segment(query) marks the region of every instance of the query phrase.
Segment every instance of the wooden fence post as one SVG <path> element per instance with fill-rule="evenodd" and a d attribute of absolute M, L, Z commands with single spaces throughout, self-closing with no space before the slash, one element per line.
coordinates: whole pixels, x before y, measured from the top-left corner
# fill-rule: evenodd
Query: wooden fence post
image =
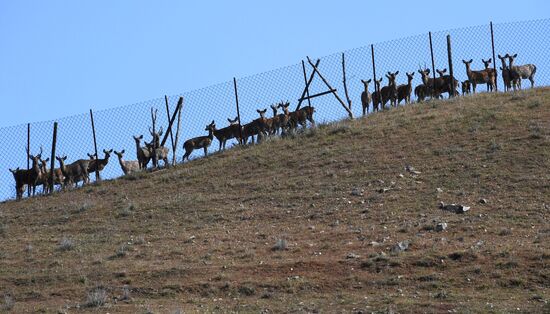
<path fill-rule="evenodd" d="M 54 173 L 56 154 L 55 156 L 56 147 L 57 135 L 57 131 L 58 123 L 54 122 L 53 136 L 51 154 L 51 163 L 49 181 L 50 193 L 51 195 L 54 191 Z"/>
<path fill-rule="evenodd" d="M 169 107 L 168 98 L 165 94 L 165 101 L 167 117 L 167 121 L 170 121 L 170 112 Z M 172 147 L 172 151 L 175 152 L 175 150 L 173 134 L 171 131 L 172 130 L 168 130 L 170 134 L 171 144 Z M 175 158 L 175 155 L 174 156 Z"/>
<path fill-rule="evenodd" d="M 303 91 L 301 96 L 298 101 L 298 104 L 295 110 L 297 110 L 296 111 L 300 109 L 302 101 L 306 99 L 304 97 L 307 95 L 305 94 L 309 94 L 309 87 L 314 77 L 315 73 L 313 70 L 309 78 L 306 83 L 305 88 Z M 317 59 L 315 64 L 316 68 L 319 64 L 321 59 Z M 305 72 L 305 66 L 304 68 L 304 74 Z M 311 96 L 308 96 L 308 100 L 310 97 Z M 304 63 L 303 61 L 302 59 L 302 63 Z"/>
<path fill-rule="evenodd" d="M 165 133 L 163 138 L 160 144 L 160 146 L 164 146 L 167 140 L 169 132 L 170 132 L 174 121 L 176 117 L 177 112 L 181 109 L 183 102 L 183 97 L 180 97 L 178 101 L 178 102 L 177 106 L 170 119 L 167 132 Z"/>
<path fill-rule="evenodd" d="M 352 102 L 349 96 L 347 85 L 346 75 L 345 58 L 345 53 L 342 53 L 342 64 L 343 82 L 346 99 L 349 105 L 349 109 L 351 112 L 352 106 Z"/>
<path fill-rule="evenodd" d="M 242 146 L 244 144 L 243 142 L 242 127 L 240 115 L 239 103 L 238 96 L 237 82 L 235 76 L 233 79 L 234 85 L 234 89 L 236 104 L 237 114 L 239 126 L 240 136 L 239 142 Z"/>
<path fill-rule="evenodd" d="M 302 60 L 301 62 L 302 66 L 303 74 L 305 86 L 306 91 L 306 95 L 308 98 L 308 105 L 311 109 L 311 101 L 309 91 L 309 87 L 306 70 L 305 67 L 305 63 L 303 59 Z"/>
<path fill-rule="evenodd" d="M 492 47 L 493 65 L 494 72 L 495 74 L 497 73 L 496 68 L 496 57 L 495 52 L 494 35 L 493 24 L 491 20 L 490 25 L 491 39 Z M 495 91 L 498 91 L 498 75 L 495 75 Z"/>
<path fill-rule="evenodd" d="M 174 145 L 173 156 L 173 165 L 177 164 L 176 163 L 176 153 L 178 146 L 178 142 L 180 130 L 181 118 L 181 114 L 183 107 L 183 97 L 182 100 L 182 106 L 178 109 L 180 110 L 175 109 L 178 111 L 178 117 L 177 128 Z"/>
<path fill-rule="evenodd" d="M 435 92 L 435 88 L 436 76 L 435 65 L 432 40 L 432 34 L 430 30 L 429 35 L 429 40 L 431 57 L 432 67 L 433 80 L 432 87 L 432 99 Z"/>
<path fill-rule="evenodd" d="M 99 157 L 97 147 L 96 135 L 94 121 L 92 109 L 90 109 L 90 114 L 92 129 L 93 133 L 94 151 L 95 149 L 96 160 L 100 160 L 99 159 Z M 99 181 L 100 181 L 98 162 L 96 161 L 96 168 L 95 172 L 96 178 L 96 182 Z"/>
<path fill-rule="evenodd" d="M 31 173 L 29 172 L 30 166 L 30 123 L 28 123 L 27 128 L 27 173 Z M 29 187 L 27 191 L 28 193 L 28 197 L 32 196 L 31 195 L 31 190 Z M 27 181 L 29 181 L 28 179 Z"/>
<path fill-rule="evenodd" d="M 451 78 L 451 82 L 450 91 L 451 89 L 450 97 L 454 97 L 458 95 L 455 94 L 456 90 L 454 86 L 454 75 L 452 58 L 451 39 L 450 35 L 447 35 L 447 43 L 448 61 L 449 73 Z"/>
<path fill-rule="evenodd" d="M 380 98 L 380 91 L 378 85 L 379 84 L 376 84 L 377 79 L 376 75 L 375 56 L 373 44 L 371 44 L 371 55 L 372 59 L 373 75 L 373 80 L 375 87 L 375 91 L 377 94 L 378 101 Z M 373 113 L 375 107 L 374 100 L 375 100 L 373 96 Z M 367 111 L 368 113 L 368 109 L 367 107 Z"/>

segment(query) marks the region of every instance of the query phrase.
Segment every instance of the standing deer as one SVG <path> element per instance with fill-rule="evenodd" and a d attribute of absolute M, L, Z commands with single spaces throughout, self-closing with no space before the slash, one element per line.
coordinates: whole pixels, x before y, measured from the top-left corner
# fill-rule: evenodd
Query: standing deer
<path fill-rule="evenodd" d="M 510 70 L 506 62 L 506 60 L 509 56 L 507 53 L 505 56 L 501 56 L 499 53 L 498 57 L 501 61 L 502 67 L 500 67 L 502 78 L 504 83 L 504 87 L 505 91 L 509 91 L 512 89 L 511 82 L 510 74 Z"/>
<path fill-rule="evenodd" d="M 515 90 L 516 86 L 521 90 L 521 79 L 528 79 L 531 83 L 531 88 L 535 87 L 534 86 L 534 76 L 537 70 L 536 65 L 532 64 L 521 65 L 519 66 L 514 66 L 513 63 L 518 54 L 508 56 L 509 61 L 510 77 L 512 81 Z"/>
<path fill-rule="evenodd" d="M 136 153 L 137 157 L 140 167 L 140 169 L 146 169 L 149 162 L 151 158 L 151 153 L 147 147 L 142 147 L 140 143 L 140 142 L 143 138 L 143 134 L 139 136 L 133 136 L 136 146 Z"/>
<path fill-rule="evenodd" d="M 138 161 L 124 161 L 123 158 L 123 154 L 125 153 L 125 149 L 120 152 L 114 151 L 115 155 L 117 155 L 119 162 L 119 163 L 124 174 L 125 175 L 135 172 L 141 171 L 140 170 L 140 166 Z"/>
<path fill-rule="evenodd" d="M 89 158 L 90 156 L 90 161 L 88 165 L 88 173 L 94 173 L 97 169 L 98 175 L 98 180 L 101 180 L 100 173 L 105 167 L 108 163 L 110 156 L 110 155 L 113 151 L 113 149 L 112 149 L 108 151 L 104 149 L 103 151 L 105 155 L 103 159 L 97 159 L 99 158 L 95 154 L 88 154 Z"/>
<path fill-rule="evenodd" d="M 466 80 L 461 83 L 462 95 L 470 94 L 471 92 L 471 85 L 469 80 Z"/>
<path fill-rule="evenodd" d="M 64 178 L 64 182 L 63 186 L 65 188 L 71 184 L 73 184 L 78 188 L 78 182 L 83 181 L 83 185 L 89 183 L 89 178 L 88 173 L 89 165 L 92 160 L 82 159 L 76 161 L 68 165 L 65 165 L 65 161 L 67 158 L 67 156 L 60 157 L 56 156 L 56 158 L 60 164 L 60 168 L 63 174 Z"/>
<path fill-rule="evenodd" d="M 42 172 L 43 174 L 40 181 L 42 182 L 43 189 L 44 193 L 49 194 L 51 191 L 49 181 L 50 183 L 51 174 L 50 169 L 47 168 L 47 164 L 50 160 L 50 157 L 45 160 L 40 159 Z M 54 176 L 53 185 L 62 185 L 63 183 L 64 178 L 60 168 L 54 168 L 53 174 Z"/>
<path fill-rule="evenodd" d="M 218 130 L 219 129 L 214 129 L 213 133 L 216 138 L 219 142 L 219 150 L 225 150 L 226 142 L 229 139 L 235 138 L 239 138 L 240 136 L 240 127 L 238 121 L 238 117 L 236 117 L 236 118 L 232 120 L 228 118 L 229 126 L 226 127 Z"/>
<path fill-rule="evenodd" d="M 492 58 L 490 58 L 487 60 L 482 59 L 482 63 L 483 62 L 485 67 L 485 71 L 487 71 L 489 75 L 489 81 L 487 84 L 487 92 L 492 91 L 496 89 L 496 72 L 494 68 L 490 68 L 490 65 L 492 61 Z"/>
<path fill-rule="evenodd" d="M 300 109 L 290 113 L 290 117 L 289 121 L 290 127 L 295 129 L 299 125 L 303 126 L 301 127 L 306 129 L 306 125 L 307 121 L 310 121 L 311 125 L 314 126 L 315 122 L 313 118 L 313 114 L 315 111 L 314 107 L 311 107 L 307 106 L 300 108 Z"/>
<path fill-rule="evenodd" d="M 373 93 L 372 92 L 373 111 L 379 111 L 379 108 L 382 102 L 382 98 L 380 96 L 381 90 L 381 86 L 380 86 L 383 79 L 383 77 L 382 77 L 378 80 L 375 79 L 374 85 L 375 83 L 375 89 Z"/>
<path fill-rule="evenodd" d="M 472 62 L 473 62 L 473 59 L 468 60 L 470 61 L 462 60 L 466 67 L 467 76 L 469 81 L 472 86 L 473 92 L 475 95 L 477 83 L 478 84 L 490 84 L 491 79 L 491 75 L 488 71 L 484 70 L 476 71 L 472 71 L 470 67 Z"/>
<path fill-rule="evenodd" d="M 243 144 L 247 144 L 249 137 L 252 137 L 252 144 L 254 144 L 254 136 L 257 135 L 257 142 L 260 143 L 264 135 L 266 135 L 266 130 L 267 128 L 265 114 L 268 109 L 260 110 L 256 109 L 260 116 L 261 117 L 254 120 L 253 121 L 242 126 Z"/>
<path fill-rule="evenodd" d="M 281 130 L 281 135 L 285 135 L 288 131 L 289 127 L 290 113 L 288 109 L 290 102 L 287 101 L 285 104 L 285 102 L 281 102 L 277 107 L 282 109 L 283 113 L 278 115 L 278 118 Z"/>
<path fill-rule="evenodd" d="M 32 190 L 32 194 L 34 197 L 35 193 L 36 187 L 39 183 L 42 175 L 42 171 L 40 165 L 40 161 L 42 153 L 42 146 L 39 154 L 35 156 L 31 155 L 27 149 L 28 156 L 32 161 L 32 167 L 26 171 L 26 169 L 22 170 L 18 168 L 15 170 L 9 169 L 12 173 L 14 177 L 16 185 L 16 198 L 17 200 L 21 199 L 23 194 L 25 190 L 25 186 Z"/>
<path fill-rule="evenodd" d="M 452 79 L 450 75 L 446 75 L 447 70 L 446 68 L 442 70 L 436 69 L 436 71 L 439 75 L 439 76 L 436 80 L 436 88 L 438 89 L 437 93 L 441 96 L 442 93 L 448 93 L 448 96 L 451 97 L 451 92 L 452 94 L 454 90 L 454 95 L 458 95 L 459 94 L 457 90 L 458 88 L 459 82 L 453 77 Z"/>
<path fill-rule="evenodd" d="M 386 76 L 388 80 L 388 85 L 383 87 L 380 92 L 381 92 L 381 101 L 382 99 L 381 105 L 382 109 L 385 109 L 385 105 L 389 99 L 390 103 L 390 107 L 391 106 L 395 107 L 397 103 L 397 91 L 396 82 L 395 84 L 396 77 L 399 72 L 400 71 L 398 71 L 394 73 L 388 72 Z"/>
<path fill-rule="evenodd" d="M 163 146 L 157 147 L 155 149 L 155 145 L 154 142 L 149 143 L 145 142 L 144 142 L 146 146 L 149 151 L 153 161 L 153 165 L 155 168 L 158 167 L 158 161 L 161 160 L 164 162 L 164 167 L 169 167 L 168 158 L 169 153 L 169 149 L 167 147 Z"/>
<path fill-rule="evenodd" d="M 278 105 L 270 105 L 271 109 L 272 109 L 273 117 L 268 119 L 267 120 L 268 133 L 271 135 L 279 134 L 279 130 L 281 126 L 280 123 L 280 116 L 277 111 L 278 111 Z"/>
<path fill-rule="evenodd" d="M 196 149 L 203 148 L 205 157 L 207 156 L 207 150 L 211 143 L 213 139 L 213 133 L 215 129 L 215 124 L 214 119 L 210 124 L 206 126 L 205 131 L 209 132 L 209 136 L 202 136 L 193 138 L 188 140 L 184 143 L 183 148 L 185 149 L 185 153 L 182 159 L 182 163 L 186 158 L 189 162 L 189 157 L 195 148 Z"/>
<path fill-rule="evenodd" d="M 397 102 L 397 106 L 403 100 L 405 100 L 405 103 L 408 104 L 410 103 L 410 98 L 412 91 L 412 81 L 414 77 L 414 72 L 410 73 L 406 72 L 407 80 L 408 78 L 408 83 L 397 86 L 397 93 L 398 97 Z"/>
<path fill-rule="evenodd" d="M 364 86 L 364 90 L 361 94 L 361 100 L 363 111 L 363 116 L 365 116 L 368 112 L 369 103 L 371 102 L 372 98 L 372 96 L 368 89 L 368 86 L 372 79 L 367 79 L 369 80 L 361 80 Z"/>
<path fill-rule="evenodd" d="M 20 200 L 22 197 L 25 190 L 26 184 L 25 177 L 29 177 L 28 176 L 27 170 L 22 170 L 18 167 L 14 170 L 10 168 L 9 169 L 9 170 L 12 174 L 14 178 L 16 185 L 15 184 L 16 194 L 16 200 Z"/>

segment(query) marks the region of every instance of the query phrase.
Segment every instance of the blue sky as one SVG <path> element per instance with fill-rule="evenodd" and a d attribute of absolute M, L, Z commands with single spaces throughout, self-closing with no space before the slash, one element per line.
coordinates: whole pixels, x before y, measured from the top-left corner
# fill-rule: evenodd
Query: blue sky
<path fill-rule="evenodd" d="M 4 111 L 0 118 L 0 127 L 53 119 L 86 112 L 89 108 L 100 109 L 116 107 L 195 89 L 230 80 L 233 76 L 242 77 L 299 62 L 305 55 L 320 56 L 373 43 L 427 32 L 480 24 L 546 18 L 550 8 L 549 1 L 521 1 L 504 1 L 307 1 L 181 1 L 56 1 L 0 0 L 0 103 Z"/>

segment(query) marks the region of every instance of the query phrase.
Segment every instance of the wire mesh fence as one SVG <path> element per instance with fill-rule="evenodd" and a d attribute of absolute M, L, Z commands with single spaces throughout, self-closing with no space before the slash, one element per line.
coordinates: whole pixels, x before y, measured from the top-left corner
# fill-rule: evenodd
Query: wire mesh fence
<path fill-rule="evenodd" d="M 330 85 L 325 84 L 319 75 L 315 74 L 307 90 L 310 95 L 324 94 L 309 100 L 315 111 L 315 120 L 322 123 L 344 119 L 350 116 L 344 105 L 357 117 L 362 115 L 361 94 L 364 90 L 363 80 L 372 80 L 368 88 L 370 93 L 375 91 L 373 73 L 375 69 L 378 79 L 383 78 L 381 86 L 388 85 L 387 73 L 400 71 L 396 79 L 396 85 L 408 84 L 406 73 L 415 73 L 411 83 L 412 89 L 423 83 L 418 69 L 429 68 L 431 77 L 437 77 L 435 70 L 450 69 L 447 40 L 450 35 L 452 57 L 453 75 L 460 83 L 469 79 L 463 61 L 472 60 L 472 70 L 485 70 L 482 60 L 491 59 L 490 67 L 496 69 L 496 84 L 499 91 L 504 91 L 502 68 L 509 66 L 509 59 L 500 57 L 518 54 L 513 65 L 534 64 L 536 68 L 533 78 L 536 86 L 550 85 L 549 64 L 550 41 L 547 35 L 550 31 L 550 19 L 532 21 L 478 26 L 431 33 L 431 48 L 429 33 L 362 47 L 320 58 L 318 70 Z M 145 146 L 144 142 L 152 139 L 149 129 L 151 125 L 151 109 L 157 111 L 156 128 L 167 132 L 169 117 L 173 115 L 179 98 L 183 97 L 179 138 L 175 160 L 180 163 L 184 152 L 182 145 L 186 139 L 209 134 L 204 128 L 214 120 L 218 129 L 229 125 L 227 119 L 237 117 L 235 88 L 232 80 L 220 84 L 170 97 L 155 99 L 132 105 L 94 112 L 94 120 L 99 157 L 105 158 L 104 150 L 124 151 L 123 160 L 137 160 L 136 136 L 144 135 L 139 145 Z M 267 118 L 272 116 L 270 105 L 290 101 L 290 110 L 295 110 L 301 95 L 305 92 L 306 82 L 314 71 L 310 63 L 306 60 L 304 69 L 301 63 L 236 80 L 242 125 L 259 117 L 256 109 L 267 109 Z M 0 200 L 7 200 L 16 198 L 15 176 L 9 170 L 32 168 L 32 162 L 28 161 L 26 149 L 29 143 L 30 154 L 38 154 L 42 150 L 42 159 L 51 158 L 53 126 L 54 120 L 23 125 L 7 127 L 1 129 L 0 145 L 11 148 L 3 151 L 2 162 L 3 166 L 0 172 Z M 90 114 L 85 114 L 57 119 L 58 129 L 55 150 L 57 156 L 67 156 L 67 164 L 79 159 L 87 159 L 95 152 Z M 116 154 L 110 154 L 109 161 L 101 173 L 101 179 L 112 179 L 124 174 Z M 172 129 L 174 137 L 168 137 L 165 146 L 171 150 L 178 123 L 174 122 Z M 208 152 L 214 152 L 220 148 L 215 139 Z M 202 156 L 202 150 L 195 150 L 190 159 Z M 477 87 L 477 92 L 486 92 L 485 83 Z M 344 88 L 347 88 L 351 105 L 347 100 Z M 330 92 L 332 88 L 344 104 Z M 368 112 L 373 112 L 373 104 L 369 103 Z M 522 88 L 530 87 L 530 83 L 526 80 Z M 228 146 L 239 144 L 234 138 Z M 169 158 L 171 164 L 174 157 L 170 151 Z M 37 187 L 37 192 L 42 193 L 42 187 Z M 306 106 L 310 103 L 306 100 L 301 105 Z M 90 173 L 91 182 L 96 177 Z M 57 159 L 54 166 L 59 167 Z M 345 68 L 342 61 L 345 56 Z M 491 25 L 494 33 L 492 38 Z"/>

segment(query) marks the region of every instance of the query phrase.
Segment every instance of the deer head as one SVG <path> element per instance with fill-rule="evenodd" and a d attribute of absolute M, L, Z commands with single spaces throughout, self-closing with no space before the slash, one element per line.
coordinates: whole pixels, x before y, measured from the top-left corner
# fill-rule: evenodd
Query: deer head
<path fill-rule="evenodd" d="M 267 110 L 268 109 L 261 110 L 257 109 L 257 111 L 262 119 L 265 119 L 265 114 Z"/>
<path fill-rule="evenodd" d="M 372 79 L 367 79 L 369 80 L 364 81 L 366 80 L 361 80 L 362 84 L 363 83 L 365 91 L 366 90 L 368 90 L 368 86 L 372 81 Z"/>
<path fill-rule="evenodd" d="M 514 61 L 517 56 L 517 54 L 513 54 L 515 55 L 508 55 L 509 63 L 510 68 L 512 68 L 513 64 Z"/>
<path fill-rule="evenodd" d="M 414 77 L 414 72 L 409 73 L 407 72 L 406 71 L 406 75 L 408 79 L 409 84 L 411 81 L 412 83 L 412 81 Z"/>
<path fill-rule="evenodd" d="M 125 152 L 124 148 L 121 152 L 114 151 L 115 155 L 117 155 L 119 159 L 122 159 L 123 157 L 123 155 Z"/>
<path fill-rule="evenodd" d="M 444 76 L 447 71 L 447 69 L 445 68 L 441 70 L 436 69 L 436 71 L 439 75 L 440 77 Z"/>
<path fill-rule="evenodd" d="M 216 125 L 215 127 L 215 122 L 213 119 L 212 122 L 208 125 L 206 126 L 205 131 L 209 131 L 211 132 L 215 131 Z"/>
<path fill-rule="evenodd" d="M 488 69 L 492 61 L 492 58 L 490 58 L 487 60 L 482 59 L 483 64 L 484 62 L 485 69 Z"/>
<path fill-rule="evenodd" d="M 236 118 L 232 120 L 228 118 L 227 119 L 230 125 L 233 125 L 238 124 L 238 117 L 239 116 L 235 117 Z"/>

